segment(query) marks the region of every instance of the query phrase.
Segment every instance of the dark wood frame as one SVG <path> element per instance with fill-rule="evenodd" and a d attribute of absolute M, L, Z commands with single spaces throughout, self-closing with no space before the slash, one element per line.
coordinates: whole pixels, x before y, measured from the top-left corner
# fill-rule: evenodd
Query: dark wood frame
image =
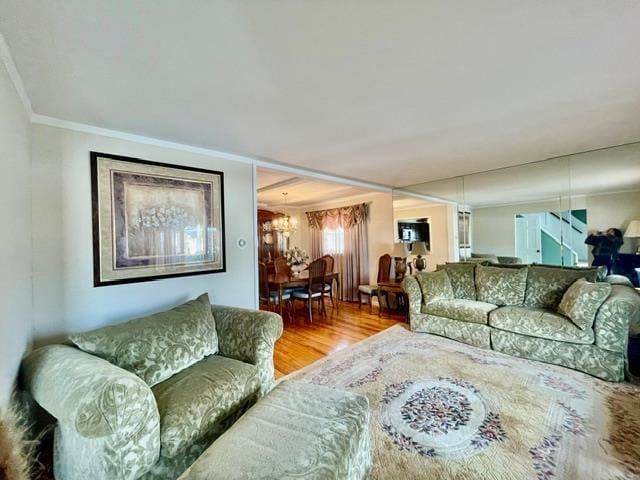
<path fill-rule="evenodd" d="M 93 282 L 95 287 L 152 281 L 169 278 L 220 273 L 226 272 L 226 239 L 225 216 L 224 185 L 224 172 L 200 168 L 151 161 L 137 158 L 99 152 L 90 151 L 90 163 L 92 210 L 93 259 Z M 159 275 L 152 275 L 116 280 L 104 281 L 100 280 L 100 243 L 98 181 L 98 157 L 133 163 L 188 171 L 219 175 L 220 179 L 220 190 L 221 236 L 222 268 L 189 272 L 174 273 Z"/>

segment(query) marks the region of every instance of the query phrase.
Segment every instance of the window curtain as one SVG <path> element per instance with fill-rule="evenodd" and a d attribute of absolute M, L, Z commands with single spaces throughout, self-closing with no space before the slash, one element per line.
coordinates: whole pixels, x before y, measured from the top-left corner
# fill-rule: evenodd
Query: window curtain
<path fill-rule="evenodd" d="M 320 258 L 323 254 L 322 248 L 323 228 L 337 229 L 341 227 L 344 231 L 344 253 L 334 255 L 336 271 L 341 274 L 341 285 L 343 298 L 348 301 L 358 301 L 358 286 L 370 283 L 368 267 L 369 263 L 367 222 L 368 214 L 368 205 L 364 203 L 350 206 L 310 212 L 306 212 L 311 234 L 312 254 L 313 258 Z"/>
<path fill-rule="evenodd" d="M 317 259 L 323 255 L 323 233 L 322 229 L 312 228 L 310 229 L 311 243 L 311 259 Z"/>

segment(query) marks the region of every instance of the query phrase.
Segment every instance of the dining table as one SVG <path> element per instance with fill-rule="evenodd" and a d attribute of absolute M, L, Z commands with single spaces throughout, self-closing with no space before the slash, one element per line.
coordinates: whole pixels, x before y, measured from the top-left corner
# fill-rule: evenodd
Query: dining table
<path fill-rule="evenodd" d="M 305 287 L 309 284 L 309 271 L 305 270 L 296 275 L 291 272 L 283 273 L 273 273 L 268 275 L 267 279 L 270 291 L 278 291 L 278 296 L 279 312 L 282 317 L 283 311 L 283 301 L 282 299 L 285 289 Z M 325 273 L 325 279 L 326 283 L 331 283 L 332 289 L 335 282 L 337 291 L 337 299 L 342 300 L 341 281 L 339 272 Z"/>

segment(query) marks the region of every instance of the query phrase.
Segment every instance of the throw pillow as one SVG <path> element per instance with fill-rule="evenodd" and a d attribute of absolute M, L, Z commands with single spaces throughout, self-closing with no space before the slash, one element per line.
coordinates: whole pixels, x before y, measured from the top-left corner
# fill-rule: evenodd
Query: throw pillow
<path fill-rule="evenodd" d="M 205 293 L 199 297 L 167 311 L 135 319 L 128 322 L 70 336 L 70 340 L 82 350 L 95 355 L 139 376 L 150 386 L 157 384 L 208 356 L 218 352 L 218 337 L 208 295 Z"/>
<path fill-rule="evenodd" d="M 574 282 L 567 290 L 564 294 L 560 303 L 558 312 L 567 317 L 581 329 L 584 330 L 592 328 L 597 312 L 600 307 L 609 296 L 612 288 L 609 283 L 591 283 L 582 278 Z"/>
<path fill-rule="evenodd" d="M 476 282 L 477 300 L 499 306 L 519 306 L 523 305 L 526 288 L 528 267 L 518 268 L 507 268 L 478 265 L 476 268 Z"/>
<path fill-rule="evenodd" d="M 418 272 L 415 276 L 421 288 L 423 303 L 425 305 L 434 300 L 450 299 L 454 298 L 452 286 L 448 274 L 444 269 L 439 271 L 431 272 Z"/>
<path fill-rule="evenodd" d="M 475 269 L 478 264 L 472 263 L 448 263 L 440 268 L 446 271 L 449 277 L 453 290 L 454 298 L 472 300 L 476 300 L 475 279 Z"/>
<path fill-rule="evenodd" d="M 578 279 L 583 278 L 591 282 L 595 282 L 597 278 L 598 270 L 594 268 L 576 268 L 554 267 L 534 265 L 530 267 L 527 283 L 525 299 L 525 306 L 548 309 L 557 311 L 562 297 L 568 288 Z"/>

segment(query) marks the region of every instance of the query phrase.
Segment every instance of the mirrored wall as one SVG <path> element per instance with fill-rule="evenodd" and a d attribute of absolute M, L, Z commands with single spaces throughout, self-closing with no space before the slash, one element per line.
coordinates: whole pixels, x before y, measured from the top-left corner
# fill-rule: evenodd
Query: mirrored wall
<path fill-rule="evenodd" d="M 608 265 L 611 273 L 624 274 L 638 283 L 636 268 L 640 268 L 640 255 L 636 255 L 640 242 L 640 142 L 564 156 L 533 163 L 409 186 L 394 192 L 394 205 L 422 199 L 430 210 L 444 212 L 449 218 L 438 227 L 431 225 L 429 230 L 431 243 L 427 262 L 431 270 L 444 261 L 466 261 L 483 257 L 494 263 L 549 264 L 567 266 Z M 433 222 L 425 214 L 426 221 Z"/>

